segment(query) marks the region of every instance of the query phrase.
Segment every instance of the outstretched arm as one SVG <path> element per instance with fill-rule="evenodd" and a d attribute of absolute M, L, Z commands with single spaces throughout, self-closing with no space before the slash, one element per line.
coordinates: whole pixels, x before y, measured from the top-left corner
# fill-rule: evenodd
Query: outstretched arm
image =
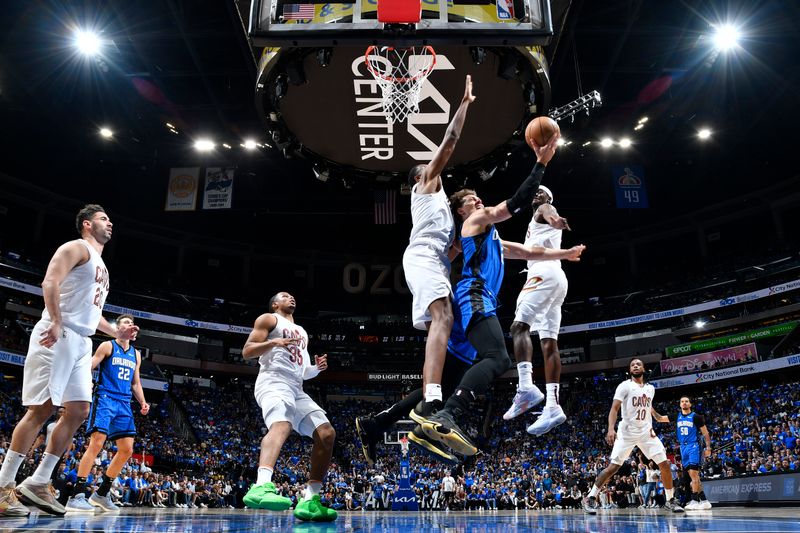
<path fill-rule="evenodd" d="M 470 217 L 472 223 L 483 226 L 504 221 L 521 212 L 530 205 L 541 183 L 547 165 L 555 153 L 560 133 L 556 133 L 550 139 L 547 144 L 541 147 L 534 147 L 537 157 L 537 161 L 528 177 L 523 182 L 511 198 L 495 206 L 490 206 L 480 210 Z"/>
<path fill-rule="evenodd" d="M 582 253 L 585 249 L 585 245 L 578 245 L 568 249 L 552 249 L 539 246 L 533 246 L 527 247 L 519 243 L 508 241 L 502 241 L 504 256 L 507 259 L 538 260 L 560 260 L 579 261 Z"/>
<path fill-rule="evenodd" d="M 566 218 L 559 216 L 555 207 L 550 204 L 542 204 L 538 209 L 536 215 L 537 219 L 540 217 L 545 222 L 555 229 L 567 230 L 571 230 Z"/>
<path fill-rule="evenodd" d="M 445 133 L 444 138 L 432 160 L 425 168 L 421 176 L 420 183 L 418 189 L 422 193 L 426 194 L 434 192 L 438 189 L 438 180 L 454 151 L 462 130 L 465 120 L 468 107 L 476 98 L 472 93 L 472 86 L 471 75 L 466 75 L 465 92 L 460 105 L 453 117 Z"/>

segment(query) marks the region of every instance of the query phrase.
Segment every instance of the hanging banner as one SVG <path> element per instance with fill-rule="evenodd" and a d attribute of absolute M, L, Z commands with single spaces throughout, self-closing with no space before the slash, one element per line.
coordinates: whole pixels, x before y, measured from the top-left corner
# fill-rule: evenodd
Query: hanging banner
<path fill-rule="evenodd" d="M 622 167 L 613 167 L 612 169 L 616 199 L 617 208 L 648 208 L 649 204 L 644 179 L 644 171 L 642 167 L 637 165 Z"/>
<path fill-rule="evenodd" d="M 231 167 L 222 168 L 218 167 L 211 167 L 206 169 L 204 194 L 203 199 L 203 209 L 227 209 L 231 208 L 232 198 L 232 191 L 234 178 L 235 168 Z"/>
<path fill-rule="evenodd" d="M 790 333 L 798 325 L 798 321 L 792 321 L 783 324 L 752 330 L 738 334 L 715 338 L 672 346 L 665 348 L 667 357 L 669 358 L 679 355 L 725 347 L 738 345 L 750 341 L 756 341 L 763 338 L 777 336 L 781 336 Z"/>
<path fill-rule="evenodd" d="M 184 168 L 171 168 L 166 201 L 165 211 L 193 211 L 196 207 L 196 202 L 198 185 L 199 171 L 199 167 L 188 167 Z"/>
<path fill-rule="evenodd" d="M 699 354 L 663 360 L 660 363 L 662 375 L 690 372 L 711 369 L 717 366 L 728 366 L 735 363 L 754 362 L 757 360 L 757 351 L 755 343 L 747 344 Z"/>

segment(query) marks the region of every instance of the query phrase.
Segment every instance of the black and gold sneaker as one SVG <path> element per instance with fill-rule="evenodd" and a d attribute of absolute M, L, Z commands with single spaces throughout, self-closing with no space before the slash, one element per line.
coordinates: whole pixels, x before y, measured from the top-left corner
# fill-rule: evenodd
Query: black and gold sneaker
<path fill-rule="evenodd" d="M 419 424 L 421 424 L 428 421 L 428 418 L 440 410 L 443 406 L 443 402 L 440 400 L 435 400 L 427 403 L 424 399 L 414 407 L 409 414 L 410 418 Z"/>
<path fill-rule="evenodd" d="M 426 421 L 420 424 L 422 431 L 428 438 L 442 443 L 457 453 L 468 456 L 476 455 L 478 449 L 467 435 L 458 425 L 451 414 L 447 410 L 442 410 L 426 418 Z"/>
<path fill-rule="evenodd" d="M 379 440 L 380 433 L 377 422 L 371 417 L 358 417 L 355 419 L 356 431 L 360 441 L 363 454 L 369 466 L 373 466 L 376 460 L 376 445 Z"/>
<path fill-rule="evenodd" d="M 434 459 L 449 465 L 455 465 L 459 462 L 457 457 L 451 453 L 443 446 L 439 443 L 428 438 L 423 432 L 418 424 L 412 432 L 407 434 L 409 443 L 430 457 Z"/>

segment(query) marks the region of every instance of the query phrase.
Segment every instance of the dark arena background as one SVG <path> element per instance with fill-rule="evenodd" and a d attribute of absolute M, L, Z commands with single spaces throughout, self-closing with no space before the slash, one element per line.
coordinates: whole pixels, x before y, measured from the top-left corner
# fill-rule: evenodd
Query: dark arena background
<path fill-rule="evenodd" d="M 10 513 L 14 490 L 0 487 L 0 531 L 530 531 L 800 531 L 800 191 L 796 125 L 800 120 L 800 3 L 779 1 L 505 0 L 359 0 L 355 3 L 224 0 L 8 0 L 0 10 L 0 399 L 0 461 L 10 458 L 12 434 L 23 415 L 23 371 L 45 303 L 41 283 L 58 246 L 75 238 L 75 215 L 86 203 L 102 204 L 113 223 L 113 236 L 102 253 L 111 278 L 103 313 L 108 320 L 129 312 L 141 329 L 133 345 L 141 352 L 140 382 L 151 411 L 145 416 L 134 401 L 134 451 L 107 493 L 117 511 Z M 356 423 L 380 412 L 421 386 L 427 333 L 411 326 L 412 300 L 402 263 L 412 225 L 408 169 L 433 158 L 461 102 L 466 74 L 472 75 L 474 96 L 455 150 L 441 176 L 446 193 L 473 188 L 488 207 L 512 197 L 537 160 L 523 133 L 534 116 L 556 118 L 562 137 L 543 180 L 571 229 L 563 232 L 563 248 L 586 244 L 580 262 L 562 262 L 569 283 L 558 340 L 562 368 L 559 403 L 568 419 L 542 436 L 527 433 L 542 405 L 509 421 L 502 418 L 515 396 L 518 374 L 511 330 L 526 263 L 507 258 L 497 314 L 513 365 L 474 400 L 460 425 L 480 451 L 448 465 L 403 444 L 416 425 L 408 416 L 379 434 L 374 464 L 364 457 Z M 309 354 L 327 354 L 328 368 L 302 386 L 336 429 L 331 461 L 319 491 L 321 505 L 339 512 L 332 522 L 305 521 L 293 513 L 311 482 L 312 439 L 292 433 L 283 445 L 271 476 L 278 493 L 292 501 L 287 511 L 250 508 L 242 501 L 257 479 L 260 447 L 267 430 L 254 390 L 260 363 L 242 353 L 249 333 L 275 294 L 284 290 L 296 299 L 295 321 L 308 332 Z M 682 513 L 670 511 L 664 480 L 637 449 L 597 495 L 595 514 L 586 513 L 583 502 L 612 454 L 605 437 L 614 394 L 636 357 L 656 392 L 653 408 L 671 422 L 653 422 L 653 431 L 664 443 Z M 420 88 L 419 111 L 391 124 L 364 56 L 371 44 L 376 52 L 415 46 L 414 63 L 432 46 L 437 59 Z M 698 470 L 710 508 L 693 510 L 675 422 L 683 395 L 704 418 L 712 443 Z M 66 505 L 90 438 L 82 423 L 51 478 L 56 500 Z M 94 461 L 84 492 L 91 501 L 119 448 L 109 441 Z M 504 240 L 524 242 L 532 210 L 497 225 Z M 45 455 L 44 431 L 24 457 L 15 481 L 31 476 Z M 534 334 L 533 383 L 545 390 L 544 358 Z M 452 261 L 452 286 L 461 278 L 463 260 Z M 94 348 L 111 338 L 99 331 L 92 338 Z"/>

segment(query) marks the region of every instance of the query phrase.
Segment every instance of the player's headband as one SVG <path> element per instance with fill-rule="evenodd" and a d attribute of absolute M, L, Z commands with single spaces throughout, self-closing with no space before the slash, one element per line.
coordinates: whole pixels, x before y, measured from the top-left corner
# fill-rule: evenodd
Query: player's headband
<path fill-rule="evenodd" d="M 543 191 L 548 195 L 550 199 L 550 203 L 553 203 L 554 199 L 553 194 L 550 189 L 545 186 L 541 185 L 540 184 L 539 189 Z"/>

